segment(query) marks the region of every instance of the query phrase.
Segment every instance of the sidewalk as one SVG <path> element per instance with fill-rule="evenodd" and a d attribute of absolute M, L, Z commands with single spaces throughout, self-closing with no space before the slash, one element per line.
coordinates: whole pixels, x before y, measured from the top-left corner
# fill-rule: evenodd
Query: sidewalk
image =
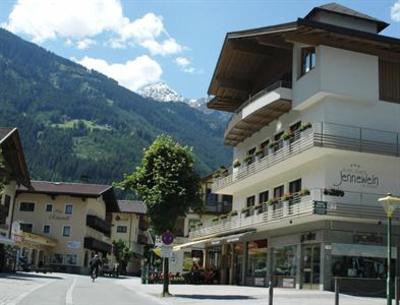
<path fill-rule="evenodd" d="M 21 273 L 11 274 L 0 274 L 0 305 L 12 305 L 16 304 L 26 296 L 35 290 L 45 286 L 53 281 L 58 278 L 56 275 L 47 275 L 32 273 L 25 273 Z"/>
<path fill-rule="evenodd" d="M 268 305 L 268 288 L 261 288 L 238 286 L 210 285 L 170 285 L 170 292 L 173 296 L 166 298 L 161 298 L 162 285 L 142 285 L 139 278 L 128 278 L 119 280 L 120 284 L 140 294 L 146 295 L 154 300 L 158 300 L 159 304 L 164 305 L 192 305 L 199 304 L 216 305 L 229 304 L 262 305 Z M 334 305 L 334 293 L 325 291 L 284 289 L 274 288 L 274 305 Z M 340 305 L 382 305 L 387 304 L 385 300 L 381 298 L 356 297 L 345 295 L 340 295 Z"/>

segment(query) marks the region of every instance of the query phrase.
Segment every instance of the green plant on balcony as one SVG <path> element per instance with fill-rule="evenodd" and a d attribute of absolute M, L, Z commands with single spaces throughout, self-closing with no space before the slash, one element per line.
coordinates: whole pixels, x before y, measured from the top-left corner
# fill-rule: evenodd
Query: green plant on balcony
<path fill-rule="evenodd" d="M 252 155 L 248 155 L 244 158 L 244 162 L 248 164 L 251 164 L 253 160 L 253 156 Z"/>
<path fill-rule="evenodd" d="M 234 210 L 230 212 L 230 216 L 233 217 L 238 215 L 238 212 L 235 210 Z"/>
<path fill-rule="evenodd" d="M 291 193 L 285 193 L 281 198 L 281 200 L 285 201 L 289 201 L 289 200 L 293 199 L 293 194 Z"/>
<path fill-rule="evenodd" d="M 213 224 L 214 223 L 219 222 L 220 218 L 219 220 L 219 217 L 216 217 L 212 219 Z"/>
<path fill-rule="evenodd" d="M 306 130 L 311 128 L 312 126 L 311 122 L 307 122 L 309 123 L 306 123 L 302 125 L 301 126 L 299 129 L 300 132 L 302 132 Z"/>
<path fill-rule="evenodd" d="M 256 154 L 256 156 L 260 158 L 264 157 L 264 149 L 261 148 L 257 150 L 255 154 Z"/>
<path fill-rule="evenodd" d="M 225 166 L 221 166 L 218 171 L 220 175 L 220 177 L 224 177 L 228 175 L 228 170 Z"/>
<path fill-rule="evenodd" d="M 273 142 L 271 143 L 267 146 L 271 149 L 274 149 L 278 147 L 279 145 L 279 143 L 277 142 Z"/>
<path fill-rule="evenodd" d="M 241 165 L 241 163 L 239 159 L 235 159 L 233 163 L 233 167 L 236 168 L 240 167 Z"/>
<path fill-rule="evenodd" d="M 268 205 L 273 205 L 278 203 L 280 198 L 271 198 L 273 199 L 269 199 L 266 203 Z"/>
<path fill-rule="evenodd" d="M 221 215 L 220 218 L 222 220 L 224 220 L 228 218 L 228 215 Z"/>
<path fill-rule="evenodd" d="M 261 214 L 264 210 L 265 203 L 260 203 L 256 205 L 255 208 L 258 214 Z"/>
<path fill-rule="evenodd" d="M 221 177 L 220 172 L 216 172 L 213 174 L 213 178 L 216 179 L 220 178 Z"/>
<path fill-rule="evenodd" d="M 199 222 L 201 223 L 197 223 L 197 227 L 199 227 L 203 226 L 203 223 Z"/>
<path fill-rule="evenodd" d="M 308 189 L 301 189 L 299 193 L 299 194 L 301 197 L 310 195 L 310 190 Z"/>
<path fill-rule="evenodd" d="M 250 207 L 244 207 L 241 209 L 241 213 L 246 213 L 250 211 Z"/>
<path fill-rule="evenodd" d="M 294 134 L 290 131 L 285 132 L 282 136 L 282 139 L 285 141 L 287 141 L 293 138 L 294 136 Z"/>

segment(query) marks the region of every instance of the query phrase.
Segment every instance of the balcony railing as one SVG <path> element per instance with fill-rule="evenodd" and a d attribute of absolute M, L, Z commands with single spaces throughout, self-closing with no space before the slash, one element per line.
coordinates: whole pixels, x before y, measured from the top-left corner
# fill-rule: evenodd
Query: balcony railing
<path fill-rule="evenodd" d="M 301 153 L 314 147 L 321 147 L 369 153 L 400 157 L 399 133 L 383 131 L 374 129 L 357 127 L 326 122 L 313 122 L 311 127 L 303 131 L 298 131 L 288 140 L 279 140 L 273 148 L 266 149 L 264 154 L 259 157 L 255 156 L 246 165 L 242 159 L 242 166 L 235 168 L 230 168 L 225 176 L 215 179 L 212 185 L 212 191 L 216 192 L 237 182 L 241 182 L 248 177 L 282 162 Z"/>
<path fill-rule="evenodd" d="M 105 252 L 111 252 L 111 245 L 103 241 L 90 237 L 85 237 L 84 240 L 84 248 L 96 251 Z"/>
<path fill-rule="evenodd" d="M 100 232 L 106 235 L 106 236 L 110 236 L 111 232 L 111 224 L 106 222 L 106 221 L 96 216 L 92 215 L 87 215 L 87 220 L 86 225 L 91 228 Z"/>
<path fill-rule="evenodd" d="M 370 220 L 385 219 L 385 213 L 382 207 L 377 202 L 378 198 L 385 196 L 384 194 L 353 192 L 345 191 L 342 196 L 333 196 L 328 192 L 322 189 L 312 189 L 309 195 L 302 196 L 296 195 L 287 200 L 280 199 L 276 200 L 274 204 L 266 204 L 250 207 L 248 210 L 239 212 L 236 216 L 231 216 L 213 223 L 214 224 L 208 224 L 190 232 L 189 237 L 193 239 L 205 236 L 232 233 L 245 229 L 255 229 L 261 226 L 266 226 L 270 224 L 275 224 L 275 226 L 287 226 L 287 222 L 282 222 L 283 219 L 291 219 L 306 216 L 314 216 L 314 220 L 320 220 L 325 217 L 336 218 L 334 217 L 358 219 L 356 221 L 365 220 Z"/>

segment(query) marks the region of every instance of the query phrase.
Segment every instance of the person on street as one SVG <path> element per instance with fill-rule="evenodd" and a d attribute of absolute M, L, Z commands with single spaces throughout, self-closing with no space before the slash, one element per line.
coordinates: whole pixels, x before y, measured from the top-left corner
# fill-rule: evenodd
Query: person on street
<path fill-rule="evenodd" d="M 91 259 L 90 264 L 90 274 L 93 280 L 93 281 L 97 278 L 99 274 L 99 270 L 101 266 L 102 263 L 100 258 L 98 254 L 97 254 Z"/>

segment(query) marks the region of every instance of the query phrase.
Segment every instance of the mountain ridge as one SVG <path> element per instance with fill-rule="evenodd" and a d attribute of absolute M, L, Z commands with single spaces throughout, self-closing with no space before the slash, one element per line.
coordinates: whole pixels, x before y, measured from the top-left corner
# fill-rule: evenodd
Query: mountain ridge
<path fill-rule="evenodd" d="M 121 86 L 114 80 L 96 71 L 91 70 L 24 40 L 0 27 L 0 97 L 0 126 L 15 126 L 19 128 L 33 179 L 76 181 L 82 176 L 89 176 L 92 182 L 110 183 L 121 178 L 122 174 L 131 172 L 140 161 L 145 147 L 149 145 L 156 136 L 163 133 L 169 134 L 184 144 L 192 147 L 196 157 L 196 167 L 200 174 L 204 174 L 229 161 L 231 152 L 224 148 L 222 136 L 225 122 L 218 116 L 201 112 L 184 103 L 160 103 L 143 97 Z"/>

